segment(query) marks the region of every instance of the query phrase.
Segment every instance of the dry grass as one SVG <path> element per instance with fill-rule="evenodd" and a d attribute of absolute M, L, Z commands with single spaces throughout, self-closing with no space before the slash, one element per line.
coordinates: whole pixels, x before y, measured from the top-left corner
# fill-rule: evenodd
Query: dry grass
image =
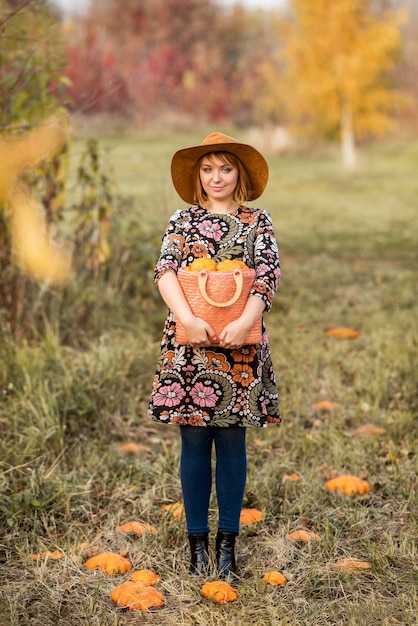
<path fill-rule="evenodd" d="M 294 626 L 416 625 L 417 604 L 416 429 L 418 379 L 417 344 L 416 230 L 412 228 L 410 199 L 417 185 L 412 175 L 416 146 L 412 144 L 400 154 L 387 146 L 380 154 L 369 151 L 362 172 L 354 180 L 345 180 L 331 160 L 302 157 L 272 161 L 272 188 L 266 204 L 272 211 L 281 246 L 284 279 L 273 311 L 267 319 L 284 412 L 283 426 L 248 432 L 249 471 L 244 505 L 264 511 L 263 523 L 242 528 L 238 543 L 239 597 L 232 605 L 216 606 L 200 596 L 201 582 L 188 576 L 185 526 L 160 516 L 160 506 L 182 498 L 178 475 L 179 443 L 176 430 L 149 424 L 144 415 L 159 339 L 132 325 L 109 331 L 80 350 L 62 346 L 53 330 L 34 345 L 16 345 L 5 335 L 0 351 L 5 370 L 2 382 L 0 465 L 0 626 L 128 626 L 132 624 Z M 128 578 L 128 573 L 112 577 L 83 569 L 86 555 L 70 551 L 83 541 L 128 555 L 135 568 L 151 568 L 161 576 L 159 587 L 166 599 L 165 607 L 144 613 L 119 610 L 108 597 L 113 587 Z M 369 481 L 371 492 L 353 498 L 323 490 L 326 479 L 342 473 L 356 474 Z M 159 531 L 139 538 L 116 533 L 116 525 L 137 518 L 154 525 Z M 373 568 L 354 575 L 335 570 L 335 562 L 346 555 L 369 561 Z M 331 325 L 355 327 L 361 333 L 356 340 L 338 340 L 324 334 Z M 289 583 L 283 588 L 264 587 L 261 576 L 273 568 L 285 573 Z M 297 528 L 307 528 L 321 536 L 321 542 L 293 543 L 285 535 Z M 364 423 L 373 423 L 385 429 L 383 434 L 368 437 L 355 432 Z M 32 560 L 31 554 L 59 548 L 65 558 Z M 313 408 L 313 403 L 326 399 L 338 405 L 331 412 Z M 130 440 L 140 445 L 136 454 L 121 452 L 119 445 Z M 212 500 L 211 527 L 216 530 L 216 501 Z M 283 481 L 285 474 L 299 473 L 300 481 Z"/>

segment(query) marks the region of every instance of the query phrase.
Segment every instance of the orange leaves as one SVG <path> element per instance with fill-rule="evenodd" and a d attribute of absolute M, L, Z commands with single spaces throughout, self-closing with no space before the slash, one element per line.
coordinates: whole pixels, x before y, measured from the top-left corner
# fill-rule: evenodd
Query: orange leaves
<path fill-rule="evenodd" d="M 132 565 L 129 560 L 118 554 L 110 552 L 104 552 L 89 559 L 84 566 L 87 569 L 99 569 L 110 575 L 114 575 L 126 572 L 132 569 Z"/>
<path fill-rule="evenodd" d="M 336 478 L 330 480 L 325 483 L 324 489 L 330 491 L 335 491 L 340 492 L 348 496 L 352 496 L 358 494 L 362 494 L 366 493 L 370 490 L 370 486 L 368 482 L 358 477 L 349 475 L 343 475 Z"/>
<path fill-rule="evenodd" d="M 148 610 L 149 608 L 163 606 L 164 602 L 164 595 L 152 586 L 148 586 L 141 582 L 137 582 L 130 580 L 114 588 L 111 594 L 111 598 L 119 607 L 128 608 L 132 611 L 137 610 Z"/>
<path fill-rule="evenodd" d="M 346 327 L 332 327 L 325 331 L 328 336 L 340 339 L 354 339 L 360 336 L 360 332 L 352 328 Z"/>
<path fill-rule="evenodd" d="M 278 586 L 283 586 L 287 584 L 287 580 L 285 576 L 281 573 L 275 570 L 268 572 L 263 576 L 263 583 Z"/>
<path fill-rule="evenodd" d="M 221 580 L 216 580 L 218 581 L 208 582 L 203 585 L 201 589 L 201 592 L 204 597 L 211 600 L 217 604 L 223 604 L 234 601 L 238 596 L 238 591 L 226 582 Z"/>
<path fill-rule="evenodd" d="M 171 515 L 174 521 L 181 521 L 184 516 L 184 508 L 182 502 L 177 502 L 161 506 L 160 512 L 163 516 L 168 514 Z"/>
<path fill-rule="evenodd" d="M 321 537 L 315 533 L 309 530 L 305 529 L 300 529 L 302 530 L 297 530 L 290 533 L 286 535 L 286 538 L 295 541 L 301 541 L 305 544 L 312 540 L 317 542 L 321 542 Z"/>
<path fill-rule="evenodd" d="M 245 508 L 241 510 L 240 519 L 240 525 L 246 525 L 256 523 L 262 521 L 263 513 L 257 509 L 253 508 Z"/>
<path fill-rule="evenodd" d="M 157 531 L 155 527 L 149 524 L 142 522 L 137 521 L 133 521 L 116 527 L 116 530 L 123 533 L 134 533 L 141 537 L 144 532 L 149 532 L 155 535 Z"/>

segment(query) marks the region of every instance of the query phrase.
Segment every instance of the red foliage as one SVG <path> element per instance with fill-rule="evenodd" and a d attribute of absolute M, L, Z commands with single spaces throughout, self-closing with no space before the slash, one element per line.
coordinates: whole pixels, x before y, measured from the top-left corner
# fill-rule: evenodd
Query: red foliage
<path fill-rule="evenodd" d="M 88 29 L 85 33 L 84 39 L 76 45 L 67 47 L 68 66 L 66 74 L 73 84 L 68 90 L 76 109 L 89 112 L 116 111 L 120 112 L 126 108 L 129 101 L 127 84 L 120 68 L 119 60 L 115 52 L 114 46 L 109 38 L 98 29 Z"/>

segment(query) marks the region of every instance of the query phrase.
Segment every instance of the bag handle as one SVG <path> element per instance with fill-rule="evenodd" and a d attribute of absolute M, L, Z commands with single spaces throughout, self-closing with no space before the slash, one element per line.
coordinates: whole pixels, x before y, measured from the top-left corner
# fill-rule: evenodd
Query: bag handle
<path fill-rule="evenodd" d="M 233 272 L 233 276 L 235 283 L 235 292 L 233 296 L 228 301 L 224 302 L 217 302 L 211 299 L 208 295 L 206 289 L 206 285 L 208 276 L 208 272 L 205 270 L 199 271 L 198 280 L 198 284 L 200 292 L 203 298 L 211 305 L 217 307 L 225 307 L 229 306 L 233 304 L 237 301 L 241 294 L 243 285 L 243 278 L 242 271 L 236 268 Z"/>

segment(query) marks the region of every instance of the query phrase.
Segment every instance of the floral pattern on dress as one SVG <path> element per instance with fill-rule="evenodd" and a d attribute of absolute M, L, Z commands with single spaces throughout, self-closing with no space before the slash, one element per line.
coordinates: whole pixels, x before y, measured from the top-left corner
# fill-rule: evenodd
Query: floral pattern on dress
<path fill-rule="evenodd" d="M 230 426 L 259 427 L 281 422 L 277 388 L 268 339 L 263 322 L 263 333 L 261 345 L 243 345 L 240 349 L 228 350 L 215 346 L 196 348 L 177 344 L 175 337 L 176 322 L 173 313 L 169 310 L 164 326 L 159 357 L 148 412 L 150 419 L 167 424 L 226 427 Z M 217 263 L 226 259 L 240 259 L 257 272 L 250 294 L 263 298 L 266 313 L 269 311 L 280 280 L 280 268 L 278 250 L 270 215 L 264 210 L 241 206 L 233 213 L 227 215 L 212 213 L 198 205 L 174 213 L 170 219 L 163 239 L 160 255 L 155 268 L 155 283 L 166 271 L 174 271 L 191 264 L 194 259 L 202 257 L 212 257 Z"/>

